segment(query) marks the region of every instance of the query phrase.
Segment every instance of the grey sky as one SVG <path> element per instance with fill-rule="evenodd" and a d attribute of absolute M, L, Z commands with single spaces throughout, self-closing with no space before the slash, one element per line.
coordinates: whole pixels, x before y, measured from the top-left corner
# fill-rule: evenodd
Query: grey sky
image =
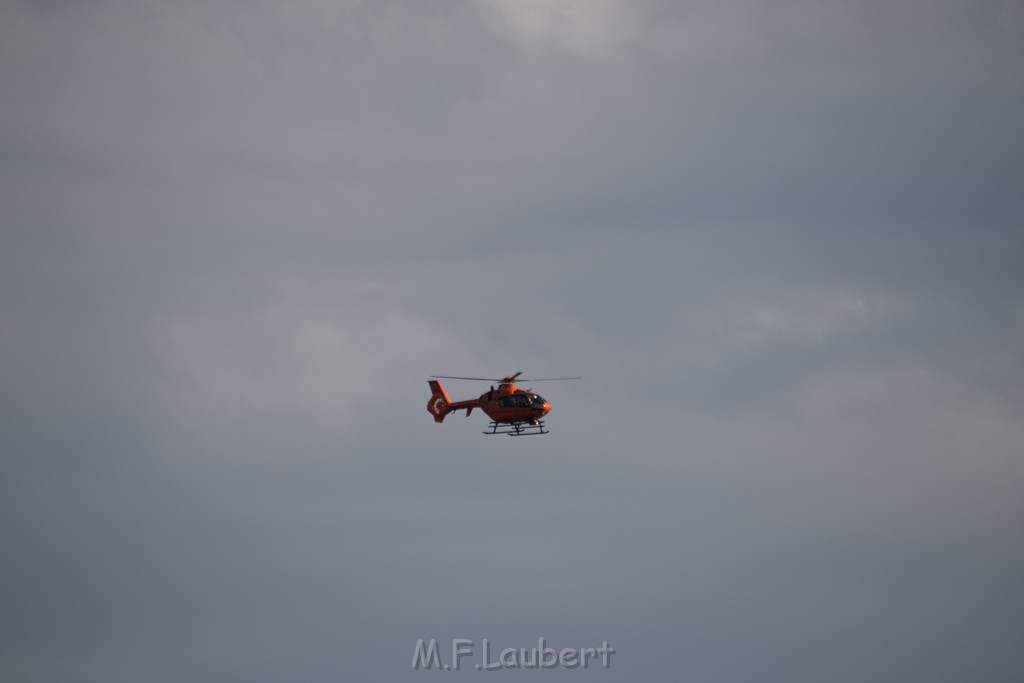
<path fill-rule="evenodd" d="M 542 672 L 544 678 L 683 681 L 1018 681 L 1024 673 L 1024 366 L 1024 4 L 1018 1 L 742 2 L 499 0 L 451 2 L 0 1 L 0 542 L 0 678 L 29 681 L 417 681 L 442 675 L 409 668 L 416 639 L 488 638 L 498 647 L 614 645 L 612 670 Z M 532 376 L 586 375 L 586 381 L 536 386 L 554 406 L 542 439 L 484 438 L 482 415 L 434 424 L 425 410 L 429 374 L 500 375 L 521 370 Z M 474 396 L 487 386 L 450 382 L 454 397 Z M 446 677 L 522 677 L 469 670 Z"/>

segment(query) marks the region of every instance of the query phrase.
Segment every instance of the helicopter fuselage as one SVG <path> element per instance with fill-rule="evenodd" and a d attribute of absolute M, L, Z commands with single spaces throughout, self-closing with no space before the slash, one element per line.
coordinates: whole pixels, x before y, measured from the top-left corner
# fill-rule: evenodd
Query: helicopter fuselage
<path fill-rule="evenodd" d="M 466 410 L 467 417 L 475 408 L 479 408 L 496 423 L 534 423 L 546 415 L 551 409 L 551 404 L 530 390 L 521 389 L 513 383 L 500 383 L 497 388 L 493 387 L 478 398 L 462 401 L 451 401 L 439 380 L 433 379 L 428 382 L 433 393 L 426 408 L 433 415 L 436 422 L 442 422 L 447 414 L 460 410 Z"/>

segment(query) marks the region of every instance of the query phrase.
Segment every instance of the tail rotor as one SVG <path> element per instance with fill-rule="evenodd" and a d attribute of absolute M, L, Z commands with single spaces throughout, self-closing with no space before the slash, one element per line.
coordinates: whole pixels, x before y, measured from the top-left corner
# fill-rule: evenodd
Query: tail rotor
<path fill-rule="evenodd" d="M 432 379 L 428 381 L 432 394 L 427 404 L 427 409 L 434 417 L 435 422 L 442 423 L 446 415 L 452 412 L 451 401 L 445 390 L 441 384 L 437 379 Z"/>

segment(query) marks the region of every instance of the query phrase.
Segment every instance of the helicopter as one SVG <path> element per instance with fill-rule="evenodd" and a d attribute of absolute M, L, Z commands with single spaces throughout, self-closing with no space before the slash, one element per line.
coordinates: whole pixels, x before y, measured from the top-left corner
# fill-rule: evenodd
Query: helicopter
<path fill-rule="evenodd" d="M 515 383 L 521 372 L 499 379 L 469 377 L 433 376 L 428 381 L 432 393 L 426 408 L 433 415 L 435 422 L 441 423 L 447 414 L 465 409 L 467 418 L 477 406 L 492 420 L 484 434 L 506 434 L 511 436 L 541 434 L 547 434 L 543 418 L 551 409 L 551 404 L 530 389 L 526 390 L 519 388 Z M 497 389 L 492 385 L 489 391 L 474 399 L 452 402 L 439 379 L 446 379 L 480 381 L 498 383 Z M 537 379 L 520 379 L 521 382 L 556 381 L 582 379 L 581 376 Z"/>

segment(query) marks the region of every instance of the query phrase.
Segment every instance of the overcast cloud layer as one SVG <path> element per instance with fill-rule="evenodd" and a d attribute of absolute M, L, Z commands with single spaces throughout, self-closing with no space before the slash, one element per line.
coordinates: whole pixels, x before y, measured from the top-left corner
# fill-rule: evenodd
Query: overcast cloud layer
<path fill-rule="evenodd" d="M 479 0 L 475 2 L 0 1 L 0 677 L 8 681 L 219 682 L 560 678 L 630 681 L 1022 681 L 1024 668 L 1024 4 L 1020 0 L 838 1 Z M 500 376 L 520 370 L 538 376 L 584 375 L 586 380 L 535 386 L 554 406 L 543 439 L 485 438 L 480 414 L 435 425 L 425 410 L 429 374 Z M 540 636 L 557 648 L 614 646 L 611 670 L 438 674 L 410 668 L 416 639 L 488 638 L 496 647 L 532 647 Z M 475 397 L 487 385 L 449 382 L 455 398 Z"/>

